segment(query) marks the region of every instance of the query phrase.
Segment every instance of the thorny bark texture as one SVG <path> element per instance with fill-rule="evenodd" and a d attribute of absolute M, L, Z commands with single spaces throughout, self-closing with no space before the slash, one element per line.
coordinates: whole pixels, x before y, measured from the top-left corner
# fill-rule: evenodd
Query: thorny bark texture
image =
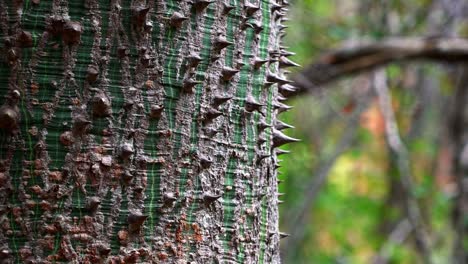
<path fill-rule="evenodd" d="M 292 66 L 285 57 L 289 55 L 280 45 L 287 2 L 283 0 L 221 1 L 191 0 L 184 1 L 104 0 L 0 0 L 0 86 L 2 97 L 0 112 L 0 263 L 279 263 L 278 201 L 276 171 L 277 166 L 276 147 L 295 140 L 279 132 L 287 125 L 276 120 L 277 114 L 288 109 L 278 91 L 279 86 L 287 84 L 281 68 Z"/>

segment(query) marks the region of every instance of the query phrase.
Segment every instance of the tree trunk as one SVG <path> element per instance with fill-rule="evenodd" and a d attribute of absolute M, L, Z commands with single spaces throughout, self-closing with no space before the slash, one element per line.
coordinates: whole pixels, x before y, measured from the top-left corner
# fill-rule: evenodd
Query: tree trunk
<path fill-rule="evenodd" d="M 287 83 L 281 69 L 288 54 L 279 44 L 287 1 L 218 1 L 196 0 L 185 1 L 57 0 L 0 0 L 0 88 L 2 93 L 0 112 L 0 263 L 279 263 L 279 244 L 276 167 L 278 162 L 274 148 L 294 140 L 278 132 L 283 126 L 275 127 L 277 114 L 288 108 L 279 101 L 278 85 Z"/>

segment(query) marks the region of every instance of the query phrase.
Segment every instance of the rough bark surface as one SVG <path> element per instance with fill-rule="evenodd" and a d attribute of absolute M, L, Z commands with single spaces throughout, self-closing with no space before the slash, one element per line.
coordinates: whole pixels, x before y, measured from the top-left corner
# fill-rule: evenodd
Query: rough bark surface
<path fill-rule="evenodd" d="M 288 55 L 279 44 L 286 0 L 226 1 L 186 0 L 145 1 L 97 0 L 0 0 L 0 230 L 0 263 L 279 263 L 278 201 L 276 172 L 277 160 L 274 148 L 293 140 L 274 128 L 277 114 L 288 108 L 279 101 L 278 85 L 287 83 L 280 70 L 282 57 Z"/>

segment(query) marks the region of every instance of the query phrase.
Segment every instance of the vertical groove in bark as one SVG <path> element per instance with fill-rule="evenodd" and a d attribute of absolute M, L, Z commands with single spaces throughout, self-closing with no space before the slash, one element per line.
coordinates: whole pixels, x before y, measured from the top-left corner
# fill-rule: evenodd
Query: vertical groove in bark
<path fill-rule="evenodd" d="M 3 263 L 109 263 L 279 263 L 279 243 L 275 146 L 293 140 L 269 128 L 286 106 L 278 102 L 277 85 L 285 82 L 277 60 L 283 53 L 279 40 L 286 1 L 213 1 L 195 0 L 191 1 L 97 0 L 10 1 L 0 0 L 0 90 L 2 94 L 0 113 L 0 254 Z M 270 61 L 262 67 L 258 60 Z"/>

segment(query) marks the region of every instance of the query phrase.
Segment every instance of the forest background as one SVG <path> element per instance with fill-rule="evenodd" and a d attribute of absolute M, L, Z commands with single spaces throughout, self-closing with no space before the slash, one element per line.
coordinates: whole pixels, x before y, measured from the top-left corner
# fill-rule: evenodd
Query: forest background
<path fill-rule="evenodd" d="M 463 85 L 464 69 L 462 63 L 410 60 L 395 63 L 338 80 L 326 85 L 311 85 L 291 101 L 295 108 L 282 115 L 286 122 L 295 125 L 295 129 L 289 129 L 287 133 L 303 141 L 287 146 L 293 155 L 283 155 L 280 191 L 282 196 L 280 229 L 291 235 L 281 243 L 283 263 L 388 263 L 453 263 L 459 245 L 467 245 L 466 237 L 458 231 L 456 223 L 460 213 L 458 201 L 460 189 L 455 162 L 460 144 L 451 135 L 453 122 L 461 122 L 453 117 L 457 86 Z M 292 1 L 285 43 L 297 54 L 290 58 L 304 66 L 313 63 L 329 51 L 344 47 L 354 47 L 370 42 L 378 42 L 391 37 L 432 39 L 467 37 L 468 31 L 468 2 L 461 0 L 303 0 Z M 305 67 L 296 69 L 290 76 L 297 76 Z M 391 139 L 397 139 L 396 149 Z"/>

